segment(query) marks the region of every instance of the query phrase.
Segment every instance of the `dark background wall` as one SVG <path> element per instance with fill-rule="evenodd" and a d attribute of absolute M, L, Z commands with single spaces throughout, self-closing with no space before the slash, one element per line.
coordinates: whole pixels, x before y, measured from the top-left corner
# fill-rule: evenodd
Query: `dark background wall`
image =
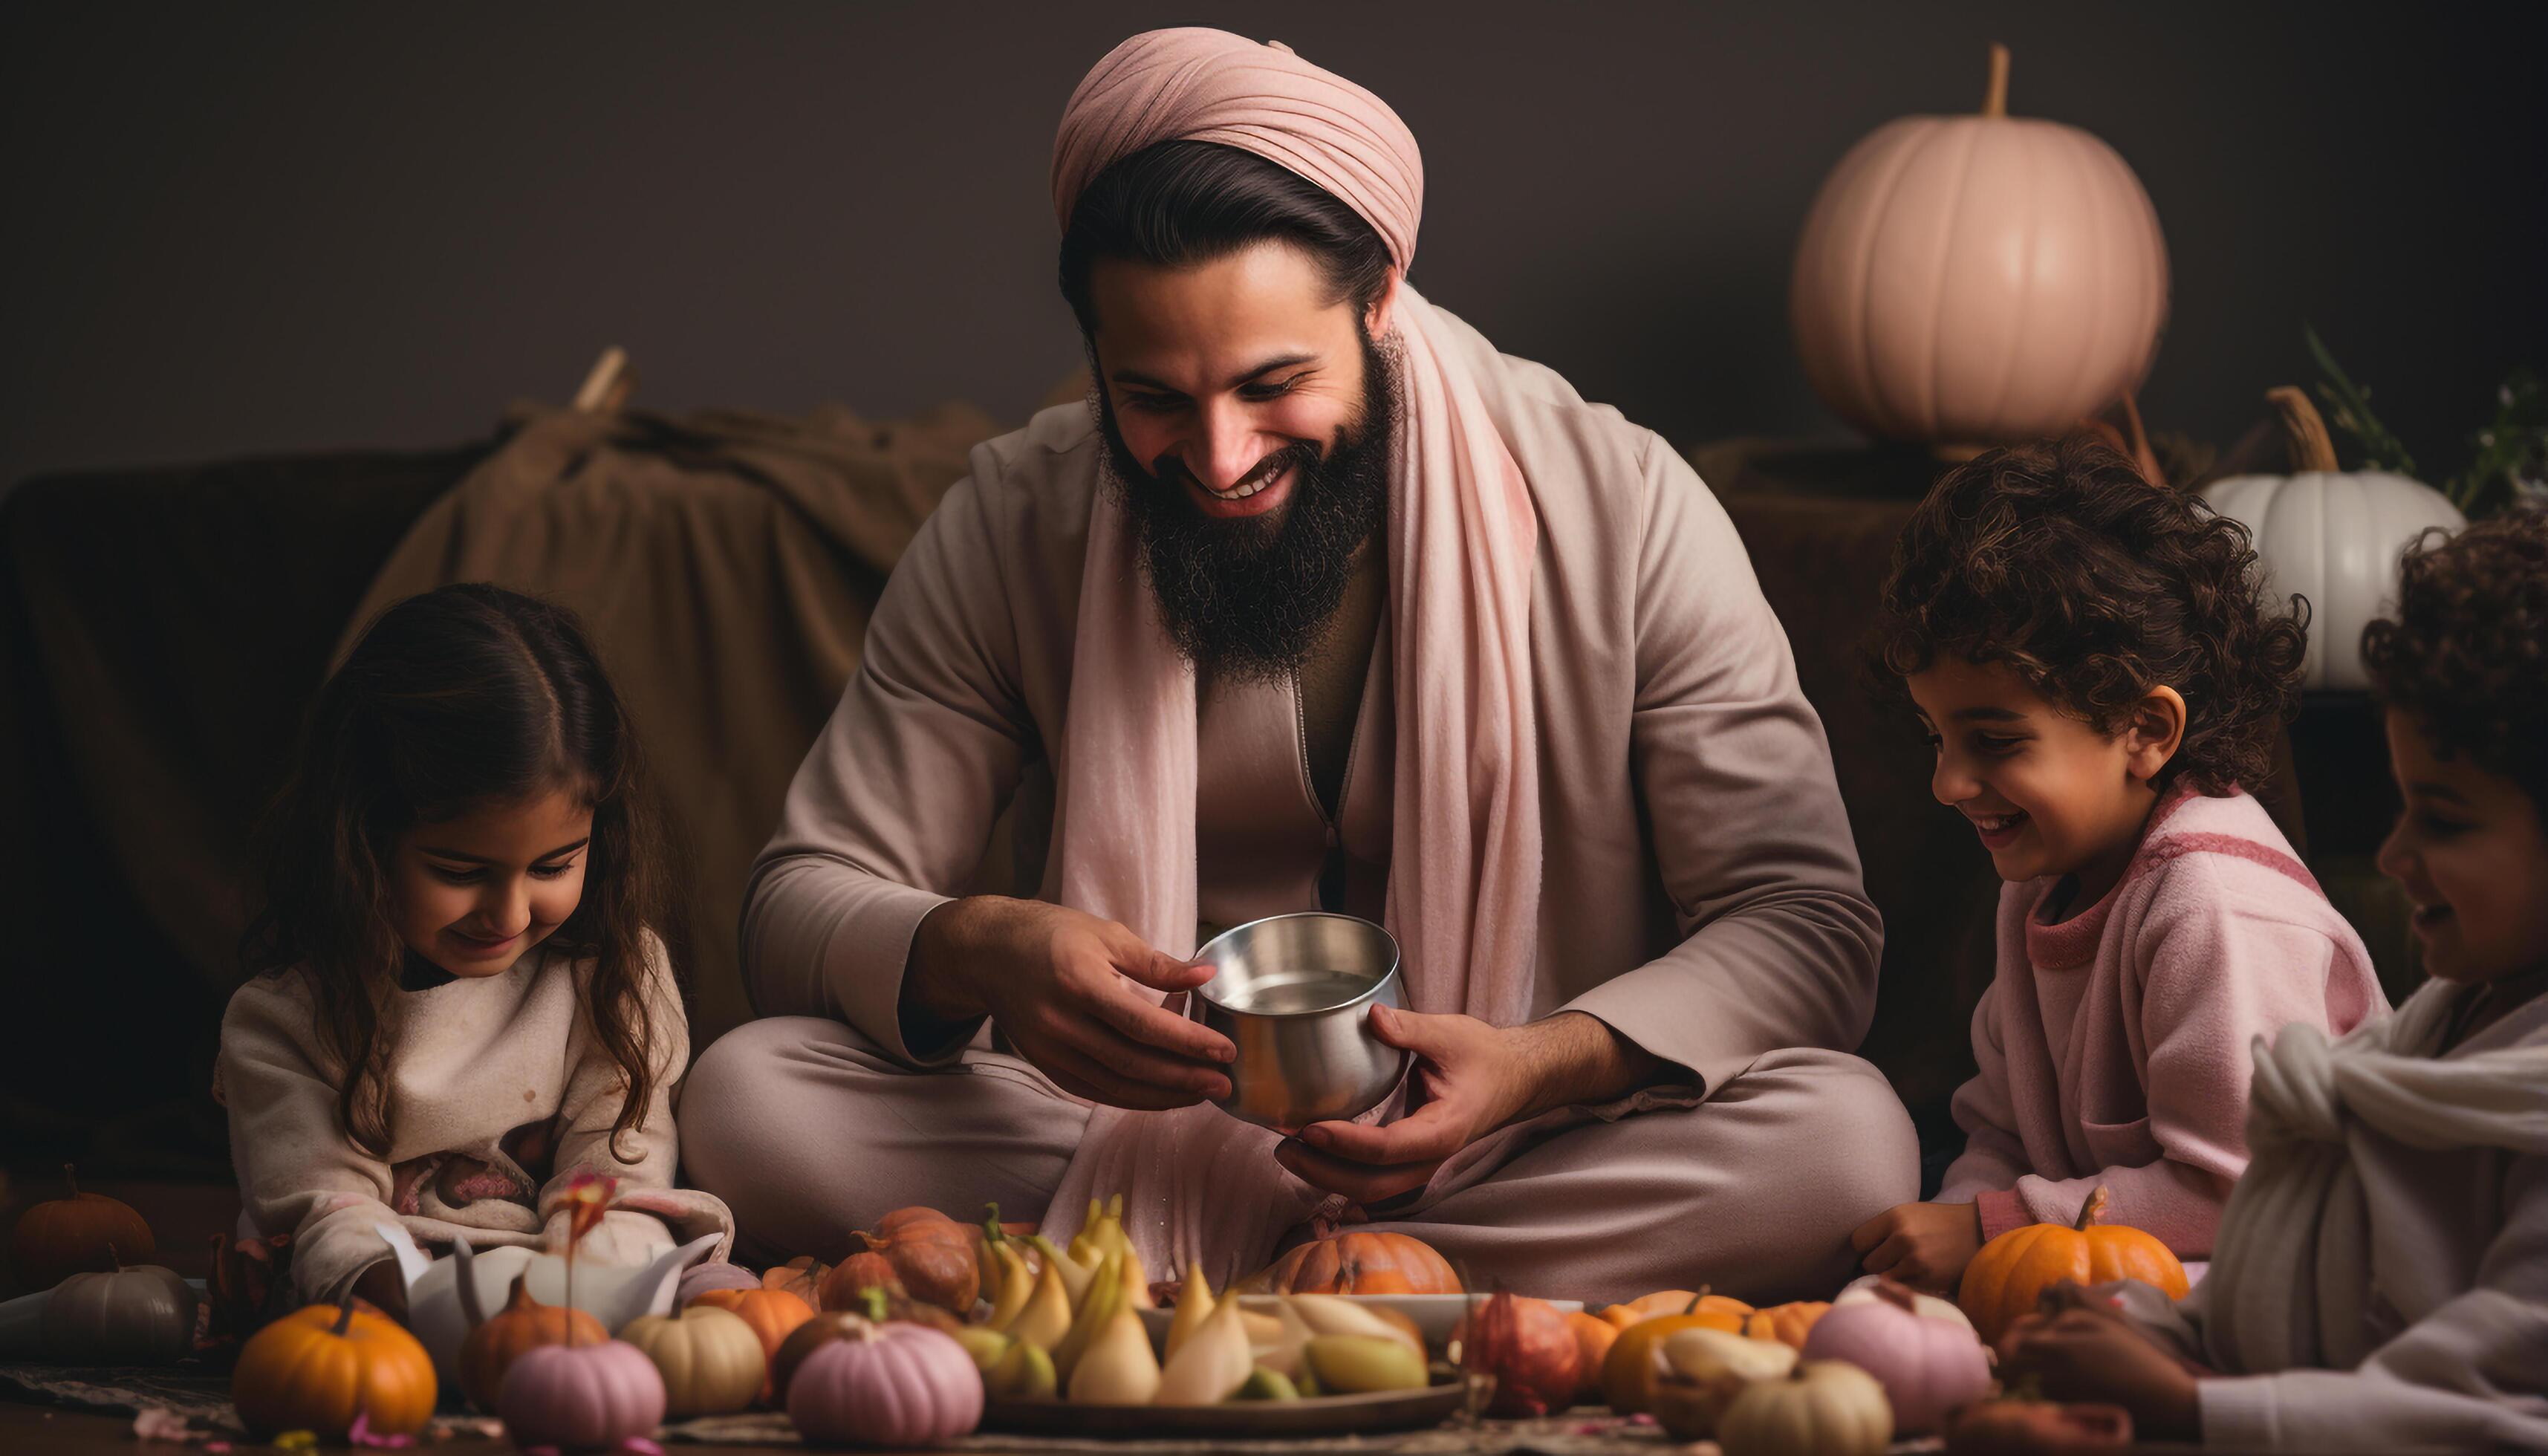
<path fill-rule="evenodd" d="M 1017 419 L 1076 361 L 1076 340 L 1053 291 L 1045 167 L 1056 111 L 1086 64 L 1136 29 L 1199 20 L 1274 35 L 1389 97 L 1427 146 L 1428 208 L 1414 282 L 1513 352 L 1542 359 L 1679 442 L 1755 432 L 1841 436 L 1806 387 L 1785 335 L 1786 260 L 1813 190 L 1851 141 L 1896 114 L 1974 108 L 1990 39 L 2015 47 L 2012 109 L 2092 129 L 2138 169 L 2164 222 L 2175 271 L 2173 321 L 2143 401 L 2154 421 L 2224 443 L 2259 414 L 2262 389 L 2309 373 L 2300 330 L 2315 322 L 2436 475 L 2454 467 L 2507 366 L 2548 361 L 2548 131 L 2538 104 L 2548 6 L 1524 5 L 607 5 L 70 7 L 9 19 L 0 40 L 0 484 L 36 471 L 349 445 L 427 445 L 481 435 L 510 397 L 567 395 L 603 343 L 632 349 L 645 403 L 801 409 L 828 399 L 887 414 L 956 396 Z"/>

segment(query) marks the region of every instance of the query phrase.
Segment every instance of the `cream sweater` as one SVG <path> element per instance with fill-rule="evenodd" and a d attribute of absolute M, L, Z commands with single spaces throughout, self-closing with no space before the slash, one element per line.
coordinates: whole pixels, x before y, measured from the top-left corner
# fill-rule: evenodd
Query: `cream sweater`
<path fill-rule="evenodd" d="M 2395 1015 L 2331 1044 L 2311 1027 L 2293 1027 L 2258 1051 L 2247 1135 L 2255 1156 L 2226 1209 L 2210 1273 L 2189 1298 L 2174 1305 L 2144 1284 L 2118 1285 L 2128 1312 L 2185 1355 L 2223 1373 L 2199 1387 L 2206 1443 L 2320 1451 L 2416 1447 L 2548 1449 L 2548 996 L 2536 997 L 2445 1052 L 2441 1042 L 2469 988 L 2433 981 L 2409 998 Z"/>
<path fill-rule="evenodd" d="M 388 1073 L 389 1155 L 376 1158 L 351 1141 L 336 1107 L 342 1065 L 321 1046 L 311 981 L 302 969 L 256 977 L 233 994 L 224 1021 L 214 1092 L 228 1110 L 233 1161 L 248 1222 L 262 1233 L 293 1233 L 293 1285 L 306 1300 L 331 1299 L 349 1276 L 390 1255 L 375 1227 L 396 1219 L 428 1250 L 464 1233 L 474 1246 L 562 1245 L 565 1218 L 556 1203 L 572 1175 L 589 1170 L 620 1179 L 619 1203 L 583 1244 L 582 1255 L 610 1263 L 642 1262 L 675 1243 L 714 1230 L 732 1235 L 732 1217 L 718 1198 L 675 1186 L 679 1160 L 672 1082 L 688 1064 L 686 1023 L 663 946 L 651 940 L 646 985 L 655 1033 L 656 1083 L 641 1126 L 620 1137 L 618 1157 L 608 1136 L 625 1098 L 621 1075 L 582 1012 L 579 988 L 590 964 L 533 951 L 500 974 L 398 993 Z"/>

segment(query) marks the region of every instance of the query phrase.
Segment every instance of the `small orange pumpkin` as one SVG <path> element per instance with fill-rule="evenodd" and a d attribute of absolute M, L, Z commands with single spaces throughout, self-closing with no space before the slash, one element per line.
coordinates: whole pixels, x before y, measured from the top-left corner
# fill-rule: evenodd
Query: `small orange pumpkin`
<path fill-rule="evenodd" d="M 969 1313 L 980 1291 L 980 1271 L 974 1248 L 975 1230 L 933 1209 L 915 1207 L 893 1211 L 879 1221 L 875 1233 L 855 1232 L 864 1253 L 878 1255 L 912 1297 L 959 1313 Z M 833 1282 L 825 1286 L 826 1297 L 837 1290 L 845 1300 L 860 1286 Z M 860 1263 L 856 1254 L 844 1264 Z"/>
<path fill-rule="evenodd" d="M 823 1264 L 809 1256 L 799 1256 L 780 1265 L 762 1271 L 762 1287 L 782 1290 L 796 1295 L 812 1306 L 820 1307 L 819 1290 L 831 1267 Z"/>
<path fill-rule="evenodd" d="M 791 1332 L 815 1317 L 815 1312 L 807 1302 L 788 1291 L 765 1288 L 708 1290 L 691 1300 L 691 1306 L 703 1305 L 726 1310 L 742 1318 L 750 1325 L 762 1344 L 765 1359 L 774 1361 L 780 1346 Z M 773 1385 L 765 1378 L 761 1398 L 766 1404 L 771 1398 Z"/>
<path fill-rule="evenodd" d="M 494 1413 L 505 1372 L 517 1357 L 529 1349 L 548 1344 L 600 1344 L 610 1337 L 605 1327 L 590 1313 L 568 1307 L 543 1305 L 527 1294 L 526 1274 L 516 1274 L 506 1306 L 471 1329 L 460 1346 L 456 1369 L 464 1396 L 482 1411 Z"/>
<path fill-rule="evenodd" d="M 1238 1292 L 1256 1294 L 1416 1295 L 1459 1294 L 1465 1292 L 1459 1278 L 1439 1253 L 1417 1238 L 1398 1233 L 1355 1231 L 1319 1239 L 1294 1247 L 1266 1269 L 1238 1284 Z"/>
<path fill-rule="evenodd" d="M 816 1295 L 809 1297 L 819 1310 L 860 1310 L 860 1292 L 869 1288 L 880 1289 L 897 1296 L 906 1295 L 907 1291 L 891 1260 L 881 1253 L 866 1252 L 853 1255 L 830 1269 L 820 1281 Z"/>
<path fill-rule="evenodd" d="M 1743 1302 L 1701 1291 L 1690 1295 L 1681 1312 L 1639 1319 L 1620 1330 L 1604 1359 L 1601 1376 L 1602 1397 L 1616 1413 L 1629 1414 L 1653 1410 L 1660 1363 L 1655 1356 L 1656 1347 L 1670 1335 L 1689 1328 L 1709 1328 L 1739 1335 L 1754 1310 Z"/>
<path fill-rule="evenodd" d="M 2102 1184 L 2088 1197 L 2074 1226 L 2037 1224 L 2005 1231 L 1982 1246 L 1965 1269 L 1956 1301 L 1985 1344 L 1993 1346 L 2017 1319 L 2036 1310 L 2042 1293 L 2066 1278 L 2086 1286 L 2130 1277 L 2153 1285 L 2177 1300 L 2186 1296 L 2190 1286 L 2180 1260 L 2161 1240 L 2143 1230 L 2099 1223 L 2111 1196 Z"/>
<path fill-rule="evenodd" d="M 340 1305 L 308 1306 L 267 1325 L 242 1345 L 232 1376 L 232 1398 L 240 1419 L 254 1435 L 269 1439 L 282 1431 L 306 1429 L 330 1442 L 344 1440 L 357 1415 L 366 1418 L 367 1428 L 379 1436 L 410 1434 L 421 1429 L 432 1413 L 438 1390 L 431 1358 L 416 1338 L 391 1319 L 348 1298 Z"/>
<path fill-rule="evenodd" d="M 1813 1325 L 1832 1308 L 1828 1302 L 1800 1301 L 1759 1310 L 1745 1320 L 1743 1332 L 1752 1339 L 1784 1343 L 1800 1351 Z"/>
<path fill-rule="evenodd" d="M 72 1164 L 63 1167 L 65 1197 L 37 1204 L 20 1216 L 12 1234 L 12 1258 L 22 1290 L 29 1293 L 49 1290 L 75 1272 L 114 1273 L 124 1264 L 149 1265 L 155 1253 L 155 1241 L 146 1222 L 134 1208 L 116 1199 L 78 1190 Z"/>
<path fill-rule="evenodd" d="M 1620 1330 L 1649 1319 L 1687 1313 L 1708 1313 L 1733 1317 L 1739 1321 L 1755 1313 L 1752 1306 L 1733 1298 L 1688 1290 L 1670 1290 L 1649 1294 L 1630 1301 L 1603 1307 L 1596 1316 Z"/>

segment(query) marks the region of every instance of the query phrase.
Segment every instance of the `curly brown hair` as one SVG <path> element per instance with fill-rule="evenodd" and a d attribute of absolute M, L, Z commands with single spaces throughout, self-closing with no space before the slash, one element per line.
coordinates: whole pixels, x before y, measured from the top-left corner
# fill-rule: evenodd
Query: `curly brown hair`
<path fill-rule="evenodd" d="M 2208 795 L 2262 781 L 2269 772 L 2275 727 L 2293 711 L 2306 642 L 2307 603 L 2276 611 L 2260 599 L 2249 532 L 2189 494 L 2149 484 L 2124 455 L 2088 436 L 1991 450 L 1944 475 L 1916 509 L 1898 541 L 1867 646 L 1868 665 L 1881 694 L 1908 710 L 1902 681 L 1949 654 L 1971 663 L 2008 665 L 2033 691 L 2106 735 L 2121 731 L 2131 706 L 2154 685 L 2172 686 L 2186 702 L 2187 721 L 2180 749 L 2154 781 L 2162 787 L 2180 776 Z"/>
<path fill-rule="evenodd" d="M 575 615 L 563 607 L 486 584 L 457 584 L 400 600 L 371 623 L 314 701 L 292 771 L 258 827 L 264 898 L 240 945 L 250 974 L 310 976 L 323 1045 L 340 1060 L 339 1116 L 347 1137 L 377 1157 L 389 1148 L 385 1077 L 398 1031 L 398 987 L 408 951 L 390 921 L 388 871 L 395 837 L 413 824 L 445 821 L 485 801 L 504 802 L 558 787 L 581 793 L 593 812 L 582 902 L 541 951 L 592 961 L 582 980 L 584 1015 L 627 1087 L 610 1144 L 642 1120 L 663 1067 L 645 982 L 650 942 L 681 946 L 681 925 L 670 904 L 671 853 L 630 719 Z"/>
<path fill-rule="evenodd" d="M 2470 527 L 2456 536 L 2430 530 L 2404 555 L 2397 614 L 2371 622 L 2363 634 L 2361 652 L 2378 699 L 2416 718 L 2440 755 L 2466 758 L 2487 771 L 2512 779 L 2542 811 L 2548 811 L 2548 513 L 2521 511 Z"/>

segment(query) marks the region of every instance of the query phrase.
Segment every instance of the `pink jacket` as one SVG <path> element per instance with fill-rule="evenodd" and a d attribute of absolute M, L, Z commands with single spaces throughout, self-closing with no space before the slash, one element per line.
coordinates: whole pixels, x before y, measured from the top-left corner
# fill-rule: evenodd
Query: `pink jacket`
<path fill-rule="evenodd" d="M 2000 900 L 1997 971 L 1972 1020 L 1979 1074 L 1956 1092 L 1952 1110 L 1969 1142 L 1946 1175 L 1938 1201 L 1976 1203 L 1985 1238 L 2034 1222 L 2070 1223 L 2098 1184 L 2112 1192 L 2106 1221 L 2147 1230 L 2187 1258 L 2208 1255 L 2227 1194 L 2248 1161 L 2243 1133 L 2253 1039 L 2303 1020 L 2338 1036 L 2388 1007 L 2360 938 L 2330 904 L 2261 806 L 2246 794 L 2211 798 L 2186 791 L 2160 802 L 2121 882 L 2098 902 L 2056 925 L 2039 920 L 2053 877 L 2007 885 Z"/>

